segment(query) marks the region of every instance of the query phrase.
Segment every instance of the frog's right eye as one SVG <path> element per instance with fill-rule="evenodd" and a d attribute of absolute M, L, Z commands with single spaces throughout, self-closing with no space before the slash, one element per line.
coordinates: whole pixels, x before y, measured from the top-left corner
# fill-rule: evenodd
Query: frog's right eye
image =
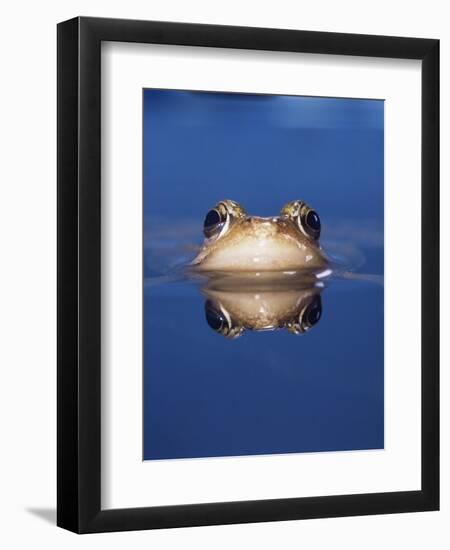
<path fill-rule="evenodd" d="M 246 214 L 245 210 L 237 202 L 230 200 L 222 200 L 216 204 L 213 208 L 208 211 L 204 220 L 204 226 L 203 230 L 204 234 L 207 239 L 218 238 L 227 232 L 231 224 L 240 219 L 245 218 Z"/>
<path fill-rule="evenodd" d="M 222 217 L 224 216 L 215 208 L 208 211 L 205 218 L 204 223 L 204 234 L 208 239 L 220 232 L 226 220 Z"/>

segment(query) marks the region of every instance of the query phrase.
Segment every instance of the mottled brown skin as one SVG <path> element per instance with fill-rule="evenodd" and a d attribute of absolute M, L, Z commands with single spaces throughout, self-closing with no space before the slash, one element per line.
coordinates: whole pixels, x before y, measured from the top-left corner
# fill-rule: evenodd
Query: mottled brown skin
<path fill-rule="evenodd" d="M 215 208 L 225 221 L 218 234 L 205 239 L 200 251 L 191 264 L 196 270 L 213 272 L 222 271 L 240 272 L 251 271 L 255 272 L 280 271 L 319 270 L 326 267 L 328 262 L 319 244 L 318 235 L 314 237 L 305 232 L 301 220 L 311 208 L 301 201 L 292 201 L 283 208 L 279 216 L 266 218 L 247 215 L 244 209 L 233 201 L 226 200 L 218 203 Z"/>

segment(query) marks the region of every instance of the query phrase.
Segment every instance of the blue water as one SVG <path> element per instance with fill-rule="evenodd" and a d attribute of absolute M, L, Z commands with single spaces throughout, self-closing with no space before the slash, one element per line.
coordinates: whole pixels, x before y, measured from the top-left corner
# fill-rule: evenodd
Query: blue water
<path fill-rule="evenodd" d="M 384 447 L 384 383 L 383 240 L 384 102 L 377 100 L 343 99 L 144 90 L 144 409 L 143 458 L 148 460 L 201 457 L 372 449 Z M 182 269 L 202 240 L 202 225 L 205 214 L 219 199 L 236 199 L 251 214 L 265 216 L 276 215 L 285 203 L 300 198 L 315 208 L 322 221 L 321 245 L 337 260 L 338 275 L 327 279 L 321 292 L 322 316 L 305 334 L 294 335 L 284 329 L 262 332 L 249 330 L 233 341 L 212 330 L 205 320 L 205 282 L 188 278 Z"/>

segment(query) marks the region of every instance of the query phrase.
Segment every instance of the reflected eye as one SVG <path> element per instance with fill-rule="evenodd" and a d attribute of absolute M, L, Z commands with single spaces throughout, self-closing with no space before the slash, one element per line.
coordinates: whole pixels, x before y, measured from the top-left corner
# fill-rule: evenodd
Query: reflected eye
<path fill-rule="evenodd" d="M 286 328 L 293 334 L 301 334 L 306 332 L 314 326 L 320 321 L 322 314 L 322 303 L 320 295 L 315 295 L 310 302 L 300 313 L 296 318 L 286 324 Z"/>
<path fill-rule="evenodd" d="M 316 296 L 312 302 L 307 307 L 303 314 L 302 324 L 306 330 L 307 329 L 313 326 L 318 323 L 321 317 L 322 313 L 322 307 L 321 300 L 320 296 Z"/>
<path fill-rule="evenodd" d="M 219 211 L 215 209 L 211 209 L 206 215 L 204 222 L 204 233 L 207 238 L 209 238 L 219 231 L 223 226 L 224 221 Z"/>
<path fill-rule="evenodd" d="M 227 326 L 227 321 L 224 315 L 215 308 L 214 307 L 211 301 L 208 300 L 205 304 L 205 315 L 207 323 L 214 331 L 218 332 L 222 332 L 223 328 Z"/>
<path fill-rule="evenodd" d="M 243 333 L 244 329 L 241 325 L 233 323 L 227 312 L 219 305 L 210 300 L 205 301 L 205 315 L 206 321 L 210 328 L 219 334 L 230 340 L 237 338 Z"/>

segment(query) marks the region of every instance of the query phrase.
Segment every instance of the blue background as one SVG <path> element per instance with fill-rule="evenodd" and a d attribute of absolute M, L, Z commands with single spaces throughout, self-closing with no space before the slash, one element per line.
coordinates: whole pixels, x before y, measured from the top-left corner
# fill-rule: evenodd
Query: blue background
<path fill-rule="evenodd" d="M 361 273 L 383 275 L 383 240 L 384 102 L 379 100 L 343 99 L 150 90 L 144 90 L 144 383 L 144 459 L 151 459 L 382 448 L 384 443 L 383 286 L 366 280 L 332 280 L 322 294 L 323 314 L 319 323 L 306 334 L 297 337 L 282 331 L 267 333 L 248 333 L 232 342 L 214 333 L 205 322 L 202 296 L 195 282 L 163 279 L 195 254 L 193 246 L 201 242 L 203 216 L 217 201 L 228 197 L 241 203 L 251 215 L 275 215 L 288 200 L 303 199 L 317 210 L 323 223 L 322 245 Z"/>

